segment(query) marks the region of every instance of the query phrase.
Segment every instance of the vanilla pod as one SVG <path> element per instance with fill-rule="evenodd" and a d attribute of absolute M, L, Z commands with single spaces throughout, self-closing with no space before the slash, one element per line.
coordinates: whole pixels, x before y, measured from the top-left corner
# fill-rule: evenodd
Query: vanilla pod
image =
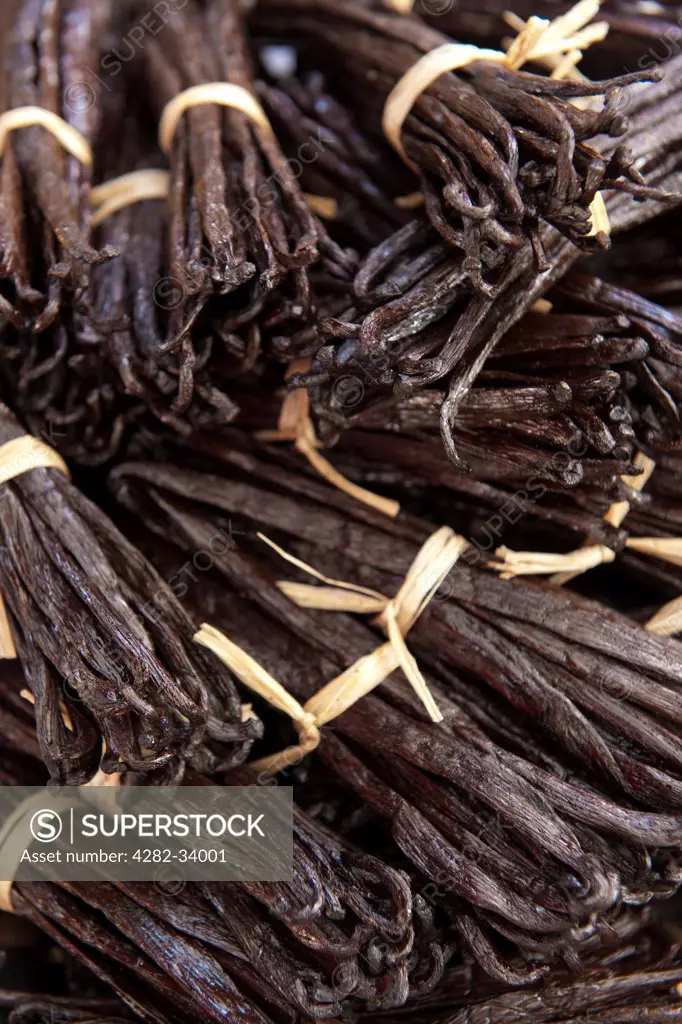
<path fill-rule="evenodd" d="M 86 300 L 89 267 L 115 255 L 113 249 L 96 250 L 89 239 L 91 169 L 64 151 L 52 134 L 43 127 L 29 126 L 12 133 L 7 141 L 0 178 L 0 277 L 4 317 L 19 328 L 27 317 L 35 334 L 53 322 L 61 306 Z M 67 4 L 26 2 L 15 6 L 11 28 L 6 37 L 0 96 L 0 110 L 23 106 L 39 106 L 58 115 L 79 132 L 92 149 L 100 127 L 98 102 L 89 102 L 90 94 L 96 99 L 99 90 L 98 65 L 100 39 L 108 27 L 112 10 L 110 0 L 72 0 Z"/>
<path fill-rule="evenodd" d="M 630 369 L 637 379 L 637 390 L 624 403 L 641 445 L 655 449 L 672 447 L 680 438 L 680 400 L 682 396 L 682 380 L 679 375 L 682 364 L 682 318 L 673 309 L 669 309 L 628 289 L 621 288 L 608 282 L 574 271 L 558 284 L 558 294 L 573 299 L 576 295 L 580 301 L 601 312 L 625 316 L 647 344 L 646 358 L 640 363 L 634 362 Z"/>
<path fill-rule="evenodd" d="M 385 821 L 393 843 L 423 876 L 449 878 L 447 909 L 464 943 L 495 978 L 521 978 L 506 965 L 499 944 L 502 937 L 538 958 L 576 951 L 590 914 L 606 923 L 619 904 L 621 886 L 632 902 L 647 901 L 653 891 L 673 892 L 679 883 L 676 851 L 680 843 L 679 737 L 681 664 L 677 644 L 650 636 L 604 609 L 539 587 L 505 583 L 465 563 L 450 575 L 447 598 L 431 605 L 410 633 L 410 644 L 447 719 L 442 727 L 424 724 L 413 694 L 398 680 L 388 682 L 336 719 L 316 756 Z M 282 640 L 231 605 L 223 620 L 213 602 L 211 618 L 302 700 L 377 644 L 371 629 L 345 615 L 299 609 L 275 588 L 274 579 L 290 576 L 252 536 L 257 525 L 296 555 L 333 577 L 364 583 L 392 595 L 417 550 L 414 543 L 399 537 L 409 524 L 391 523 L 367 509 L 359 519 L 325 506 L 321 494 L 329 488 L 223 447 L 221 476 L 161 467 L 122 466 L 111 478 L 119 497 L 148 527 L 187 552 L 203 542 L 217 513 L 239 517 L 245 538 L 229 559 L 217 560 L 215 570 L 238 592 L 282 626 Z M 650 842 L 659 850 L 643 875 L 641 854 Z M 609 699 L 613 687 L 626 676 L 627 700 Z M 573 888 L 561 874 L 569 870 L 583 876 L 585 888 Z M 487 822 L 481 847 L 474 837 L 482 835 L 476 820 Z M 536 869 L 523 864 L 530 845 Z M 189 598 L 200 603 L 206 591 Z"/>
<path fill-rule="evenodd" d="M 43 751 L 47 751 L 47 745 L 39 746 L 32 706 L 21 693 L 26 690 L 26 681 L 18 663 L 3 660 L 0 675 L 0 727 L 4 741 L 0 750 L 0 785 L 40 785 L 45 782 L 52 766 L 46 766 L 43 761 Z M 69 750 L 76 761 L 84 756 L 86 768 L 94 742 L 96 731 L 81 713 L 79 717 L 79 739 L 84 740 L 81 751 Z M 92 735 L 89 740 L 88 729 Z"/>
<path fill-rule="evenodd" d="M 490 249 L 489 264 L 500 275 L 491 297 L 470 292 L 463 257 L 447 255 L 418 221 L 397 232 L 368 255 L 355 281 L 356 300 L 364 309 L 349 303 L 346 316 L 319 317 L 319 330 L 325 343 L 319 349 L 309 376 L 293 375 L 290 386 L 308 385 L 323 434 L 330 436 L 347 422 L 347 413 L 335 382 L 347 376 L 359 376 L 365 390 L 363 403 L 392 389 L 400 394 L 429 386 L 446 377 L 450 387 L 440 410 L 440 429 L 449 457 L 461 467 L 465 461 L 459 454 L 453 431 L 462 402 L 502 337 L 547 289 L 568 270 L 580 252 L 556 232 L 544 231 L 551 268 L 539 274 L 531 254 L 521 251 L 506 270 L 499 254 Z M 605 196 L 614 234 L 654 217 L 666 205 L 661 200 L 680 183 L 680 173 L 673 138 L 680 128 L 676 96 L 682 80 L 682 63 L 678 57 L 665 66 L 663 81 L 634 92 L 630 108 L 631 124 L 627 139 L 651 187 L 647 201 L 636 202 L 626 193 Z"/>
<path fill-rule="evenodd" d="M 673 928 L 664 924 L 642 928 L 638 934 L 622 934 L 619 947 L 604 950 L 591 956 L 581 975 L 559 970 L 540 986 L 523 990 L 507 990 L 491 987 L 485 995 L 478 995 L 479 985 L 475 984 L 472 992 L 471 981 L 461 969 L 454 969 L 439 992 L 424 1000 L 411 1018 L 420 1024 L 442 1024 L 445 1020 L 463 1024 L 467 1022 L 520 1022 L 529 1018 L 540 1021 L 597 1020 L 605 1022 L 627 1022 L 635 1018 L 660 1022 L 675 1019 L 678 1013 L 680 960 Z M 400 1019 L 397 1015 L 385 1014 L 384 1021 Z"/>
<path fill-rule="evenodd" d="M 28 684 L 35 698 L 38 733 L 47 763 L 59 774 L 84 781 L 81 759 L 87 752 L 94 772 L 102 741 L 86 727 L 90 752 L 82 749 L 83 735 L 78 736 L 80 713 L 74 708 L 77 752 L 69 753 L 70 729 L 61 721 L 60 700 L 71 710 L 74 700 L 81 701 L 107 742 L 106 765 L 113 771 L 119 763 L 141 772 L 173 763 L 175 771 L 206 736 L 234 744 L 231 755 L 238 761 L 247 755 L 249 741 L 258 731 L 257 722 L 241 722 L 241 709 L 231 678 L 223 669 L 213 674 L 210 692 L 206 683 L 206 656 L 190 641 L 195 628 L 174 599 L 171 589 L 95 505 L 86 499 L 60 471 L 39 469 L 26 473 L 2 488 L 1 587 Z M 0 439 L 5 443 L 23 432 L 5 407 L 1 409 Z M 67 680 L 74 692 L 70 697 L 65 687 Z"/>
<path fill-rule="evenodd" d="M 316 154 L 313 162 L 303 165 L 302 184 L 307 192 L 319 197 L 331 198 L 336 209 L 325 225 L 333 236 L 343 238 L 354 248 L 368 249 L 381 242 L 410 217 L 396 205 L 395 198 L 411 189 L 411 177 L 386 143 L 378 142 L 362 131 L 354 113 L 329 91 L 322 73 L 314 72 L 302 77 L 290 77 L 279 81 L 262 83 L 259 92 L 287 154 L 293 159 L 309 142 L 311 137 L 323 137 L 325 144 Z"/>
<path fill-rule="evenodd" d="M 542 252 L 538 221 L 547 221 L 578 244 L 589 245 L 590 216 L 588 209 L 603 181 L 611 178 L 606 165 L 588 143 L 600 134 L 618 137 L 626 128 L 618 109 L 617 87 L 646 78 L 641 73 L 600 83 L 551 81 L 484 61 L 475 61 L 441 78 L 418 98 L 403 130 L 403 145 L 408 159 L 419 171 L 418 185 L 425 195 L 427 213 L 444 238 L 467 256 L 467 279 L 480 293 L 489 295 L 492 285 L 481 262 L 481 249 L 486 246 L 501 254 L 518 252 L 528 238 Z M 346 4 L 342 10 L 327 0 L 269 0 L 255 9 L 255 23 L 270 34 L 278 32 L 312 50 L 311 59 L 330 63 L 365 118 L 379 128 L 382 105 L 395 85 L 422 55 L 449 41 L 447 36 L 424 25 L 419 19 L 360 2 Z M 579 111 L 567 101 L 582 94 L 607 96 L 604 111 Z M 619 172 L 609 185 L 618 188 L 621 178 L 636 190 L 642 179 L 636 173 L 631 177 L 629 156 L 618 157 Z"/>
<path fill-rule="evenodd" d="M 161 971 L 140 955 L 140 951 L 124 939 L 119 937 L 100 919 L 49 883 L 27 883 L 13 888 L 12 900 L 15 913 L 31 921 L 79 963 L 93 973 L 96 978 L 115 993 L 134 1016 L 147 1024 L 178 1024 L 182 1020 L 193 1021 L 206 1018 L 196 1013 L 191 999 L 186 998 L 178 986 Z"/>
<path fill-rule="evenodd" d="M 310 1019 L 327 1019 L 341 1013 L 346 996 L 359 1006 L 396 1007 L 407 999 L 407 970 L 416 970 L 419 927 L 412 928 L 412 896 L 406 875 L 355 847 L 298 809 L 296 813 L 294 874 L 290 883 L 192 884 L 171 895 L 148 883 L 26 884 L 14 886 L 13 899 L 18 913 L 30 917 L 51 933 L 59 925 L 67 949 L 75 943 L 84 953 L 89 945 L 124 968 L 115 989 L 135 1011 L 125 979 L 133 950 L 137 949 L 140 981 L 163 1003 L 177 985 L 179 1005 L 194 1015 L 220 1020 L 230 1010 L 257 1022 L 272 1014 L 278 1020 L 295 1011 Z M 434 960 L 433 942 L 419 953 Z"/>
<path fill-rule="evenodd" d="M 187 112 L 177 131 L 171 157 L 171 186 L 169 203 L 171 275 L 184 294 L 172 320 L 179 324 L 212 293 L 226 294 L 242 288 L 242 308 L 256 308 L 273 289 L 284 288 L 291 306 L 307 306 L 306 269 L 322 256 L 347 274 L 353 263 L 345 253 L 332 243 L 318 219 L 310 211 L 295 175 L 279 148 L 276 138 L 237 111 L 205 103 Z M 228 82 L 254 92 L 253 69 L 238 5 L 232 0 L 209 0 L 204 4 L 193 2 L 178 10 L 144 51 L 145 68 L 155 115 L 160 118 L 164 106 L 183 90 L 205 82 Z M 320 140 L 312 140 L 317 147 L 325 144 Z"/>

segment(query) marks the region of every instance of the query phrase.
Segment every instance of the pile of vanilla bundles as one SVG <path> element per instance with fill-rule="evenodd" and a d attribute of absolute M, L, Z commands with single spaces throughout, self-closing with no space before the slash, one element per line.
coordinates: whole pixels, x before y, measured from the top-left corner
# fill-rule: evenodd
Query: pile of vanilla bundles
<path fill-rule="evenodd" d="M 682 6 L 660 0 L 386 0 L 0 0 L 0 783 L 5 786 L 291 786 L 294 795 L 293 872 L 285 882 L 0 882 L 0 1020 L 13 1024 L 313 1024 L 665 1024 L 682 1019 L 682 419 Z"/>

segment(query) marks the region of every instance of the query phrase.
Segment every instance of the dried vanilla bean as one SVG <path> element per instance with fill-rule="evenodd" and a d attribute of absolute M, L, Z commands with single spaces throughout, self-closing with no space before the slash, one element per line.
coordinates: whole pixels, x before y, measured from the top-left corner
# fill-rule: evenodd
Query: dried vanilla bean
<path fill-rule="evenodd" d="M 571 297 L 579 294 L 580 300 L 601 311 L 625 315 L 645 341 L 649 350 L 642 365 L 633 365 L 631 369 L 637 378 L 637 391 L 628 401 L 626 407 L 640 436 L 640 443 L 655 449 L 663 448 L 680 439 L 680 399 L 682 395 L 682 379 L 679 372 L 682 367 L 682 318 L 674 312 L 631 291 L 617 287 L 599 279 L 573 272 L 557 286 L 559 293 Z"/>
<path fill-rule="evenodd" d="M 438 992 L 422 1002 L 412 1018 L 420 1024 L 442 1024 L 447 1020 L 462 1024 L 466 1021 L 481 1022 L 521 1022 L 529 1018 L 540 1021 L 592 1020 L 624 1022 L 638 1018 L 664 1021 L 674 1017 L 679 996 L 677 991 L 680 962 L 673 929 L 664 926 L 644 928 L 636 935 L 622 935 L 620 948 L 603 950 L 593 956 L 581 975 L 559 970 L 540 986 L 523 990 L 506 990 L 491 986 L 485 995 L 479 995 L 480 985 L 460 969 L 451 970 L 449 982 Z M 381 1019 L 395 1021 L 401 1018 L 386 1013 Z"/>
<path fill-rule="evenodd" d="M 25 659 L 27 681 L 36 701 L 36 716 L 47 762 L 59 773 L 83 778 L 79 714 L 75 719 L 75 763 L 70 766 L 69 731 L 60 720 L 59 702 L 66 695 L 60 691 L 67 681 L 93 717 L 107 742 L 106 767 L 115 771 L 118 764 L 142 771 L 170 764 L 177 770 L 203 740 L 210 738 L 233 744 L 231 756 L 238 762 L 247 754 L 249 742 L 258 732 L 258 723 L 241 721 L 241 707 L 229 673 L 214 673 L 208 690 L 206 656 L 190 641 L 195 629 L 174 598 L 171 589 L 101 513 L 59 471 L 39 469 L 24 474 L 3 488 L 1 582 L 20 656 Z M 4 443 L 23 432 L 4 406 L 0 439 Z"/>
<path fill-rule="evenodd" d="M 448 582 L 451 598 L 430 608 L 413 630 L 415 654 L 429 671 L 429 683 L 447 711 L 443 728 L 422 724 L 415 701 L 400 682 L 390 682 L 336 719 L 329 731 L 364 752 L 358 765 L 330 739 L 319 755 L 380 814 L 390 813 L 392 839 L 421 873 L 461 878 L 470 842 L 460 830 L 447 834 L 458 850 L 458 871 L 422 848 L 433 827 L 443 830 L 442 800 L 464 792 L 482 818 L 503 821 L 508 856 L 530 844 L 547 871 L 545 885 L 560 885 L 538 895 L 537 876 L 527 868 L 527 894 L 521 898 L 523 870 L 507 868 L 490 849 L 486 868 L 498 878 L 495 898 L 477 868 L 455 892 L 474 906 L 477 923 L 455 914 L 455 925 L 489 972 L 509 979 L 494 938 L 495 933 L 525 944 L 537 954 L 575 948 L 577 921 L 591 910 L 606 916 L 616 901 L 614 878 L 626 879 L 633 900 L 648 899 L 652 886 L 678 884 L 664 857 L 644 882 L 628 856 L 648 843 L 676 848 L 680 842 L 681 816 L 664 812 L 682 800 L 675 774 L 682 752 L 678 687 L 682 677 L 677 646 L 647 636 L 626 622 L 590 607 L 575 606 L 569 597 L 515 584 L 512 619 L 508 585 L 465 565 Z M 112 476 L 118 495 L 149 526 L 184 551 L 202 543 L 218 510 L 241 518 L 246 537 L 233 557 L 216 562 L 216 570 L 240 593 L 281 623 L 289 637 L 277 652 L 275 630 L 268 633 L 232 605 L 222 624 L 213 601 L 212 619 L 299 697 L 307 697 L 352 660 L 370 652 L 376 644 L 367 628 L 345 616 L 299 609 L 267 582 L 286 575 L 251 537 L 254 524 L 279 538 L 295 554 L 337 578 L 354 579 L 393 594 L 415 551 L 413 544 L 398 538 L 400 520 L 382 537 L 382 519 L 374 512 L 371 527 L 319 506 L 323 485 L 309 482 L 318 499 L 303 498 L 308 482 L 289 473 L 276 479 L 290 497 L 264 489 L 257 480 L 277 473 L 250 456 L 231 455 L 225 448 L 226 464 L 235 463 L 236 480 L 174 468 L 124 466 Z M 393 781 L 405 786 L 408 818 L 416 828 L 410 794 L 429 790 L 408 774 L 415 769 L 438 777 L 432 824 L 404 832 L 397 797 L 379 795 L 378 782 L 365 781 L 386 757 Z M 492 703 L 512 731 L 472 718 L 487 706 L 487 698 L 458 696 L 457 681 L 472 674 L 500 694 Z M 561 864 L 591 878 L 591 896 L 583 908 L 577 892 L 565 903 Z M 630 696 L 622 708 L 603 696 L 628 664 Z M 573 758 L 575 782 L 562 782 L 562 757 Z M 572 638 L 571 670 L 564 669 L 566 637 Z M 545 917 L 537 918 L 531 907 L 547 899 Z M 292 660 L 292 650 L 302 644 L 310 652 Z M 654 770 L 647 763 L 655 751 L 661 767 Z M 610 848 L 600 841 L 602 833 L 610 837 Z M 531 739 L 540 728 L 542 742 Z M 509 869 L 508 882 L 498 875 Z"/>
<path fill-rule="evenodd" d="M 329 343 L 320 348 L 307 381 L 317 414 L 329 424 L 328 433 L 347 420 L 347 410 L 334 382 L 350 374 L 359 377 L 365 390 L 365 400 L 392 387 L 399 394 L 430 385 L 446 376 L 450 380 L 449 392 L 441 408 L 441 432 L 450 458 L 462 465 L 453 431 L 462 402 L 503 335 L 577 258 L 578 249 L 545 228 L 545 250 L 550 256 L 551 269 L 539 274 L 528 251 L 520 251 L 509 269 L 501 271 L 492 298 L 470 292 L 462 257 L 449 256 L 431 242 L 424 254 L 423 229 L 416 224 L 399 231 L 368 256 L 356 280 L 356 288 L 370 286 L 370 311 L 361 311 L 351 305 L 344 317 L 320 318 L 319 329 Z M 677 94 L 682 78 L 682 61 L 678 58 L 667 64 L 662 82 L 634 91 L 630 109 L 632 117 L 627 141 L 653 189 L 675 189 L 681 179 L 672 137 L 680 130 Z M 636 203 L 625 193 L 606 197 L 614 233 L 654 216 L 663 208 L 660 198 Z M 490 251 L 489 266 L 500 268 L 500 255 Z M 292 377 L 291 386 L 303 384 L 303 378 Z M 416 245 L 421 258 L 413 258 Z"/>
<path fill-rule="evenodd" d="M 135 946 L 139 951 L 142 980 L 164 994 L 175 984 L 179 985 L 184 1003 L 195 1013 L 221 1020 L 229 1005 L 256 1020 L 273 1011 L 278 1019 L 294 1010 L 311 1019 L 326 1019 L 340 1013 L 343 998 L 386 1007 L 401 1005 L 408 993 L 403 980 L 413 944 L 411 895 L 406 875 L 353 847 L 298 810 L 295 843 L 295 869 L 291 884 L 220 884 L 190 885 L 181 894 L 166 896 L 150 883 L 64 885 L 69 895 L 53 884 L 19 885 L 13 889 L 16 909 L 32 917 L 31 907 L 62 925 L 80 944 L 93 945 L 125 967 Z M 105 929 L 92 914 L 92 909 L 103 911 L 109 922 Z M 125 986 L 116 988 L 130 1005 Z M 342 969 L 349 980 L 340 982 Z"/>
<path fill-rule="evenodd" d="M 17 305 L 17 317 L 12 315 L 12 305 L 6 306 L 9 317 L 19 326 L 25 313 L 30 315 L 34 332 L 40 332 L 53 321 L 67 295 L 81 297 L 87 287 L 88 266 L 113 257 L 115 249 L 93 249 L 89 236 L 91 169 L 64 151 L 52 134 L 43 127 L 31 126 L 12 133 L 7 142 L 0 177 L 0 278 L 5 302 Z M 92 148 L 100 127 L 98 102 L 84 102 L 84 82 L 96 100 L 100 85 L 96 74 L 100 42 L 113 12 L 110 0 L 71 0 L 66 4 L 25 0 L 17 9 L 7 37 L 0 105 L 2 110 L 23 106 L 39 106 L 58 115 L 79 132 Z"/>
<path fill-rule="evenodd" d="M 311 138 L 324 137 L 325 147 L 319 147 L 310 163 L 303 164 L 302 184 L 309 194 L 334 200 L 335 212 L 325 224 L 336 238 L 340 233 L 356 249 L 361 239 L 367 248 L 381 242 L 409 217 L 395 204 L 395 197 L 408 191 L 412 184 L 411 177 L 386 143 L 379 144 L 363 134 L 352 111 L 346 108 L 327 88 L 322 74 L 315 72 L 304 78 L 290 78 L 274 83 L 261 85 L 260 94 L 288 154 L 295 160 L 297 152 L 306 155 Z"/>
<path fill-rule="evenodd" d="M 72 899 L 55 886 L 48 883 L 34 883 L 13 887 L 12 899 L 15 912 L 31 921 L 107 986 L 111 988 L 135 1016 L 147 1024 L 173 1024 L 180 1019 L 193 1021 L 207 1018 L 196 1011 L 192 1000 L 187 998 L 177 985 L 140 953 L 133 945 L 114 933 L 84 905 Z"/>
<path fill-rule="evenodd" d="M 617 136 L 625 131 L 616 89 L 646 76 L 623 77 L 599 84 L 554 82 L 480 60 L 438 79 L 416 102 L 403 130 L 403 144 L 407 157 L 419 170 L 419 185 L 426 195 L 427 211 L 438 231 L 467 256 L 466 276 L 476 290 L 489 295 L 495 283 L 487 279 L 479 250 L 486 245 L 501 253 L 518 251 L 529 238 L 540 251 L 538 220 L 545 220 L 583 246 L 591 226 L 588 210 L 607 170 L 588 142 L 598 134 Z M 450 40 L 409 15 L 394 14 L 371 4 L 349 3 L 341 10 L 329 0 L 269 0 L 255 8 L 256 25 L 310 47 L 312 59 L 330 63 L 363 114 L 379 125 L 382 106 L 394 86 L 420 56 Z M 581 94 L 608 96 L 602 112 L 579 110 L 566 101 Z M 630 177 L 628 157 L 619 161 L 624 181 Z"/>
<path fill-rule="evenodd" d="M 281 152 L 275 137 L 237 111 L 205 103 L 190 110 L 178 127 L 171 157 L 170 219 L 172 232 L 170 257 L 171 273 L 185 294 L 172 320 L 177 324 L 212 293 L 224 294 L 245 287 L 245 306 L 253 306 L 269 292 L 291 281 L 291 304 L 307 306 L 304 271 L 322 255 L 348 274 L 353 261 L 330 241 L 319 220 L 311 213 L 294 173 Z M 201 83 L 227 81 L 253 92 L 253 72 L 238 6 L 233 0 L 209 0 L 204 4 L 193 2 L 178 10 L 145 50 L 146 69 L 158 118 L 167 103 L 181 91 Z M 324 140 L 312 140 L 320 147 Z"/>

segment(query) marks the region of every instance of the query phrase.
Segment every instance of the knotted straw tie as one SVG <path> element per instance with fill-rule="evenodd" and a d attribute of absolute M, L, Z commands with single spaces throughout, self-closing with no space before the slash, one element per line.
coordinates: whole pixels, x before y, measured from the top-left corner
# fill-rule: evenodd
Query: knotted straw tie
<path fill-rule="evenodd" d="M 91 222 L 92 227 L 96 227 L 107 217 L 135 201 L 165 198 L 168 192 L 169 172 L 153 170 L 144 170 L 125 175 L 92 189 L 89 199 L 94 210 Z M 12 109 L 0 115 L 0 157 L 2 157 L 9 133 L 22 128 L 38 125 L 48 129 L 67 151 L 85 166 L 92 167 L 93 161 L 92 149 L 82 134 L 56 114 L 38 106 L 27 106 Z"/>
<path fill-rule="evenodd" d="M 429 538 L 418 553 L 395 597 L 390 599 L 375 591 L 349 583 L 332 580 L 291 556 L 259 533 L 261 538 L 286 559 L 327 584 L 324 588 L 281 582 L 277 585 L 288 597 L 303 607 L 379 614 L 376 621 L 387 633 L 389 640 L 328 683 L 302 706 L 258 663 L 217 629 L 205 623 L 193 639 L 211 650 L 237 675 L 244 684 L 292 719 L 300 740 L 297 745 L 252 763 L 251 767 L 269 775 L 297 763 L 320 744 L 320 727 L 333 720 L 382 683 L 395 669 L 402 668 L 433 721 L 441 722 L 442 716 L 414 659 L 406 647 L 405 638 L 469 543 L 448 528 L 442 528 Z"/>
<path fill-rule="evenodd" d="M 509 579 L 524 575 L 543 575 L 552 574 L 551 582 L 555 585 L 563 585 L 592 568 L 613 562 L 617 556 L 612 549 L 604 545 L 592 545 L 584 544 L 580 549 L 564 554 L 521 551 L 515 551 L 503 546 L 494 553 L 499 561 L 490 563 L 490 567 L 500 572 L 502 579 Z M 629 538 L 626 542 L 626 548 L 659 557 L 682 566 L 682 542 L 677 539 L 655 538 Z M 623 484 L 640 492 L 649 480 L 655 468 L 655 463 L 641 452 L 634 459 L 635 465 L 643 470 L 639 476 L 621 476 Z M 603 517 L 604 521 L 617 529 L 622 525 L 630 509 L 630 504 L 627 500 L 612 504 Z"/>
<path fill-rule="evenodd" d="M 382 120 L 384 135 L 406 165 L 418 174 L 419 170 L 406 154 L 401 137 L 404 124 L 417 100 L 442 74 L 460 69 L 475 61 L 491 61 L 515 70 L 532 61 L 550 69 L 553 78 L 582 77 L 576 71 L 576 65 L 582 57 L 582 50 L 604 39 L 609 29 L 608 22 L 589 24 L 599 11 L 600 0 L 581 0 L 572 9 L 552 21 L 534 16 L 524 23 L 513 16 L 507 19 L 519 33 L 510 43 L 506 52 L 478 47 L 470 44 L 446 43 L 423 55 L 401 78 L 390 93 L 385 103 Z M 610 225 L 602 194 L 597 193 L 590 207 L 592 225 L 589 234 L 610 233 Z M 398 198 L 397 204 L 403 208 L 410 209 L 417 205 L 420 192 Z M 410 13 L 414 0 L 390 0 L 390 5 L 401 13 Z"/>
<path fill-rule="evenodd" d="M 270 136 L 275 134 L 262 107 L 254 95 L 241 86 L 226 82 L 214 82 L 188 88 L 177 95 L 164 107 L 159 124 L 159 144 L 165 155 L 170 156 L 176 131 L 182 118 L 187 111 L 197 106 L 211 104 L 238 110 L 248 117 Z M 91 223 L 95 228 L 110 216 L 128 206 L 141 201 L 167 199 L 170 188 L 170 173 L 164 170 L 142 169 L 121 176 L 92 189 L 91 202 L 95 210 Z"/>
<path fill-rule="evenodd" d="M 511 579 L 517 576 L 553 574 L 549 582 L 560 587 L 590 569 L 612 562 L 617 558 L 615 552 L 607 546 L 583 544 L 582 548 L 566 554 L 541 553 L 524 551 L 518 552 L 502 546 L 495 553 L 499 561 L 490 563 L 490 567 L 500 572 L 502 579 Z M 682 567 L 682 538 L 629 537 L 624 545 L 626 549 L 661 559 L 673 565 Z M 671 635 L 682 630 L 682 596 L 665 605 L 644 625 L 647 631 L 661 635 Z M 655 469 L 655 463 L 641 452 L 635 456 L 634 464 L 643 471 L 639 476 L 624 476 L 620 478 L 625 485 L 637 491 L 642 491 Z M 611 505 L 603 517 L 604 521 L 616 528 L 621 528 L 631 507 L 630 501 L 624 500 Z"/>
<path fill-rule="evenodd" d="M 187 111 L 201 105 L 213 104 L 237 110 L 248 117 L 270 137 L 274 137 L 275 133 L 264 110 L 255 96 L 245 88 L 228 82 L 214 82 L 191 87 L 176 95 L 164 108 L 159 124 L 159 144 L 165 155 L 170 156 L 174 139 L 179 123 Z M 167 199 L 170 189 L 170 173 L 164 170 L 145 169 L 127 173 L 92 190 L 91 201 L 95 209 L 91 226 L 96 227 L 110 216 L 128 206 L 141 201 Z M 312 195 L 306 197 L 311 208 L 320 216 L 333 220 L 338 215 L 338 205 L 333 198 Z"/>

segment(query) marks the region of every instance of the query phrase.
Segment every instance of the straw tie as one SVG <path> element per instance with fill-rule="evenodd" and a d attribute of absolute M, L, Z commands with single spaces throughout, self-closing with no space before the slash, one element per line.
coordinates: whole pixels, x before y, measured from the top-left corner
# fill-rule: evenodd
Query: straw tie
<path fill-rule="evenodd" d="M 213 626 L 204 624 L 193 639 L 211 650 L 250 688 L 291 718 L 299 736 L 298 744 L 252 763 L 252 767 L 269 775 L 297 763 L 320 744 L 320 727 L 336 718 L 383 682 L 395 669 L 402 668 L 434 723 L 440 722 L 443 718 L 414 659 L 407 648 L 404 638 L 425 609 L 467 545 L 467 541 L 444 527 L 430 537 L 419 551 L 395 597 L 391 599 L 374 590 L 324 576 L 312 567 L 290 555 L 261 534 L 258 535 L 284 558 L 327 585 L 321 587 L 282 581 L 277 586 L 300 607 L 374 614 L 389 641 L 358 660 L 349 668 L 329 682 L 302 706 L 256 661 Z"/>
<path fill-rule="evenodd" d="M 552 575 L 551 583 L 559 586 L 569 582 L 586 571 L 601 565 L 613 562 L 616 556 L 613 550 L 606 546 L 584 544 L 580 549 L 564 554 L 532 552 L 517 552 L 505 547 L 498 548 L 495 554 L 498 561 L 490 563 L 490 567 L 500 572 L 503 579 L 509 579 L 523 575 Z M 657 557 L 682 567 L 682 541 L 675 538 L 628 538 L 625 548 Z M 650 478 L 655 468 L 655 462 L 640 452 L 635 456 L 634 464 L 643 471 L 637 476 L 624 476 L 620 479 L 628 487 L 641 492 Z M 612 504 L 604 515 L 603 520 L 617 529 L 622 525 L 630 509 L 630 503 L 626 500 Z"/>
<path fill-rule="evenodd" d="M 159 142 L 161 150 L 168 156 L 171 152 L 174 138 L 181 119 L 188 110 L 201 105 L 217 105 L 236 110 L 242 113 L 270 136 L 274 136 L 274 131 L 263 108 L 253 93 L 241 86 L 223 81 L 207 83 L 191 87 L 177 94 L 164 108 L 159 124 Z"/>
<path fill-rule="evenodd" d="M 400 504 L 396 501 L 377 495 L 355 484 L 340 473 L 319 451 L 320 445 L 310 415 L 310 405 L 308 392 L 302 387 L 288 393 L 283 401 L 277 429 L 273 431 L 265 430 L 257 432 L 256 439 L 265 442 L 294 442 L 296 448 L 309 462 L 318 473 L 331 484 L 357 500 L 392 518 L 396 517 L 400 511 Z M 311 365 L 311 358 L 307 357 L 295 360 L 291 363 L 286 375 L 288 379 L 296 374 L 309 372 Z"/>
<path fill-rule="evenodd" d="M 509 12 L 504 18 L 519 34 L 512 40 L 505 40 L 506 52 L 458 43 L 446 43 L 423 55 L 399 80 L 389 95 L 384 106 L 382 124 L 385 137 L 407 166 L 419 174 L 418 168 L 406 154 L 401 137 L 405 122 L 417 100 L 442 74 L 460 69 L 479 60 L 495 62 L 513 70 L 519 70 L 525 63 L 534 62 L 550 70 L 552 78 L 585 78 L 575 69 L 585 49 L 606 37 L 609 27 L 605 21 L 589 24 L 599 11 L 600 0 L 580 0 L 569 11 L 553 20 L 532 16 L 525 22 Z M 592 222 L 589 234 L 610 233 L 610 225 L 603 197 L 598 192 L 590 206 Z M 402 209 L 413 209 L 424 199 L 421 193 L 413 193 L 395 200 Z M 390 6 L 400 13 L 409 14 L 413 6 L 413 0 L 390 0 Z"/>
<path fill-rule="evenodd" d="M 93 163 L 93 154 L 89 143 L 79 131 L 58 115 L 40 106 L 29 105 L 10 109 L 0 114 L 0 157 L 3 156 L 8 137 L 11 132 L 27 127 L 40 126 L 49 131 L 59 142 L 66 151 L 86 167 L 91 167 Z"/>
<path fill-rule="evenodd" d="M 0 487 L 27 472 L 43 468 L 57 469 L 70 478 L 69 471 L 64 461 L 56 451 L 39 439 L 30 435 L 23 435 L 8 442 L 0 447 Z M 0 659 L 16 660 L 17 654 L 10 627 L 4 599 L 0 593 Z"/>
<path fill-rule="evenodd" d="M 91 224 L 93 228 L 97 227 L 112 215 L 138 202 L 157 200 L 165 200 L 169 197 L 171 176 L 169 171 L 158 169 L 140 169 L 110 180 L 92 189 L 90 198 L 93 209 Z M 311 210 L 323 219 L 334 220 L 338 215 L 338 204 L 335 198 L 305 194 L 305 198 Z"/>

